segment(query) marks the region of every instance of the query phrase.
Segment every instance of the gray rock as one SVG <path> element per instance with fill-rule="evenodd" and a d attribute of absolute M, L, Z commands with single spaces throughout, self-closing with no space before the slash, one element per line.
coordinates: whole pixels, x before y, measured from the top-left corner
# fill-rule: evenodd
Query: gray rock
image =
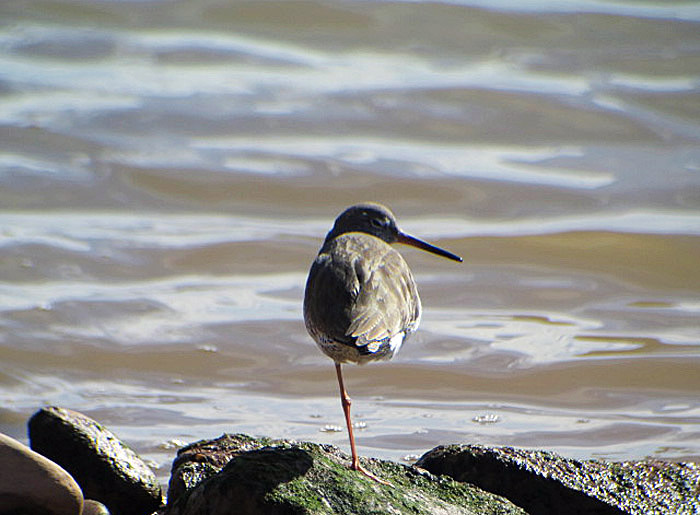
<path fill-rule="evenodd" d="M 557 513 L 578 514 L 618 514 L 627 513 L 636 515 L 671 514 L 700 514 L 700 464 L 672 463 L 659 461 L 609 462 L 596 460 L 580 461 L 565 458 L 549 452 L 524 450 L 505 447 L 493 448 L 471 445 L 454 445 L 435 448 L 424 455 L 415 465 L 436 474 L 446 475 L 505 497 L 532 515 Z"/>
<path fill-rule="evenodd" d="M 35 452 L 15 439 L 0 433 L 0 513 L 41 513 L 55 515 L 80 515 L 83 505 L 83 496 L 79 486 L 69 474 L 57 464 Z"/>
<path fill-rule="evenodd" d="M 363 464 L 392 485 L 379 484 L 348 468 L 349 458 L 334 447 L 286 441 L 257 440 L 245 435 L 225 435 L 215 440 L 199 442 L 181 449 L 174 463 L 168 503 L 161 515 L 296 514 L 347 514 L 360 515 L 384 513 L 401 514 L 526 514 L 506 500 L 472 486 L 458 483 L 446 478 L 439 478 L 411 467 L 381 460 L 363 460 Z"/>
<path fill-rule="evenodd" d="M 78 412 L 56 407 L 40 409 L 29 421 L 29 433 L 32 449 L 58 463 L 72 475 L 81 487 L 85 497 L 99 501 L 107 506 L 113 515 L 142 515 L 152 513 L 162 502 L 162 493 L 155 474 L 139 457 L 112 433 L 90 418 Z"/>

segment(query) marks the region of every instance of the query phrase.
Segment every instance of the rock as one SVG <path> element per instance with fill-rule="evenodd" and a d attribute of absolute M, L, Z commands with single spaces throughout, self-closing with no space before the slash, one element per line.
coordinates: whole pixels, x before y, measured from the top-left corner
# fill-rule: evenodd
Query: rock
<path fill-rule="evenodd" d="M 432 449 L 415 464 L 435 474 L 443 474 L 505 497 L 532 515 L 558 513 L 579 514 L 700 514 L 700 464 L 653 461 L 628 462 L 580 461 L 564 458 L 549 452 L 524 450 L 505 447 L 493 448 L 471 445 L 455 445 Z"/>
<path fill-rule="evenodd" d="M 205 480 L 217 474 L 233 457 L 245 452 L 258 449 L 274 442 L 268 439 L 256 439 L 247 435 L 239 434 L 226 434 L 215 440 L 204 440 L 191 444 L 179 449 L 172 466 L 172 471 L 167 496 L 168 500 L 175 500 L 187 491 L 192 489 Z"/>
<path fill-rule="evenodd" d="M 446 478 L 439 478 L 407 466 L 381 460 L 364 460 L 364 464 L 381 478 L 390 482 L 391 486 L 379 484 L 348 468 L 349 458 L 334 447 L 286 441 L 257 440 L 245 435 L 225 435 L 215 440 L 199 442 L 181 449 L 174 463 L 168 503 L 162 515 L 291 514 L 353 514 L 358 515 L 383 513 L 404 514 L 526 514 L 502 498 L 469 485 L 458 483 Z"/>
<path fill-rule="evenodd" d="M 72 475 L 81 487 L 86 498 L 94 499 L 106 505 L 113 515 L 142 515 L 152 513 L 162 502 L 162 493 L 155 474 L 139 457 L 112 433 L 87 416 L 71 410 L 55 407 L 47 407 L 35 413 L 29 421 L 29 433 L 32 449 L 58 463 Z"/>
<path fill-rule="evenodd" d="M 83 496 L 79 486 L 69 474 L 57 464 L 35 452 L 15 439 L 0 433 L 0 513 L 39 513 L 55 515 L 80 515 L 83 505 Z"/>
<path fill-rule="evenodd" d="M 84 501 L 84 503 L 82 515 L 110 515 L 108 508 L 103 504 L 97 501 L 88 499 Z"/>

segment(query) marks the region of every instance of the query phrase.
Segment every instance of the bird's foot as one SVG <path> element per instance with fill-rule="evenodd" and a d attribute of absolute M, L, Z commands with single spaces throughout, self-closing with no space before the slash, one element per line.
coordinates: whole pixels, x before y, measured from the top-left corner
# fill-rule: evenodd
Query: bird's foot
<path fill-rule="evenodd" d="M 378 477 L 368 470 L 361 465 L 359 461 L 351 464 L 350 468 L 357 471 L 361 473 L 370 479 L 378 483 L 388 486 L 394 486 L 389 482 L 384 480 Z"/>

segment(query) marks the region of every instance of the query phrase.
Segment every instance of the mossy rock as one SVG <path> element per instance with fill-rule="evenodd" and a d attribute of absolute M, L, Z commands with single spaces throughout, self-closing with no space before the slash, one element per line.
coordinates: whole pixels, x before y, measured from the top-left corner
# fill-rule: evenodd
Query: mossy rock
<path fill-rule="evenodd" d="M 566 513 L 573 515 L 587 515 L 593 513 L 603 515 L 627 514 L 634 515 L 693 515 L 700 514 L 700 465 L 693 463 L 677 463 L 654 460 L 611 462 L 600 460 L 572 460 L 547 451 L 518 449 L 509 447 L 488 447 L 476 445 L 453 445 L 438 447 L 428 452 L 416 464 L 436 474 L 443 474 L 506 497 L 532 514 Z"/>
<path fill-rule="evenodd" d="M 254 440 L 244 435 L 225 435 L 218 439 L 208 443 L 216 462 L 224 454 L 231 453 L 233 457 L 216 473 L 216 463 L 207 463 L 207 473 L 200 476 L 201 482 L 195 485 L 191 483 L 177 499 L 170 499 L 165 513 L 169 515 L 280 514 L 352 514 L 356 515 L 379 514 L 526 514 L 523 510 L 501 497 L 448 478 L 439 478 L 416 468 L 381 460 L 363 460 L 364 466 L 391 485 L 380 484 L 348 468 L 349 458 L 333 446 L 285 441 Z M 175 462 L 180 461 L 173 473 L 174 478 L 188 467 L 190 462 L 180 456 L 191 455 L 201 464 L 207 461 L 202 449 L 207 446 L 207 442 L 200 442 L 182 450 Z M 234 449 L 242 443 L 247 450 Z"/>

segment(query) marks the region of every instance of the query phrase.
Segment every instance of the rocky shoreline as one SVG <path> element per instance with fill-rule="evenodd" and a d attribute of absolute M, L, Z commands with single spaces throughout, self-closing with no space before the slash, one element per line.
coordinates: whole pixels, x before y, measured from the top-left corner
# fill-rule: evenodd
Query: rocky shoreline
<path fill-rule="evenodd" d="M 0 514 L 117 515 L 331 514 L 430 513 L 469 514 L 700 514 L 700 464 L 656 461 L 610 462 L 599 460 L 574 461 L 548 452 L 472 445 L 440 446 L 428 452 L 413 466 L 375 459 L 363 459 L 363 464 L 389 485 L 374 482 L 348 469 L 348 457 L 334 446 L 261 438 L 228 433 L 214 440 L 204 440 L 182 447 L 174 460 L 168 490 L 165 498 L 154 474 L 142 460 L 105 427 L 79 412 L 50 406 L 35 413 L 28 422 L 31 448 L 0 433 Z"/>

